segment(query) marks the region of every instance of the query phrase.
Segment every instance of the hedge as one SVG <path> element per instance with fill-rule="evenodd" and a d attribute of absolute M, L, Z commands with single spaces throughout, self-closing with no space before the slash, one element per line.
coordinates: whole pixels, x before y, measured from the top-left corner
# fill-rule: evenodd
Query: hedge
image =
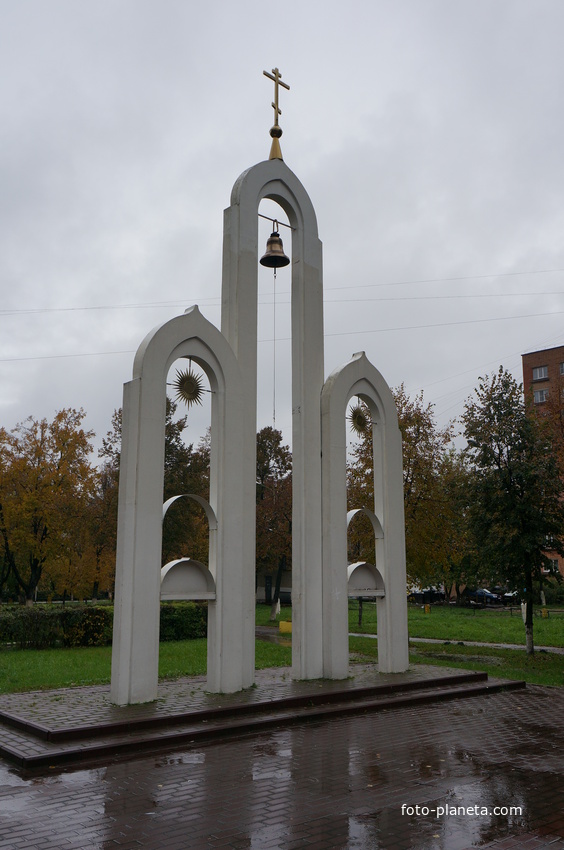
<path fill-rule="evenodd" d="M 112 639 L 113 611 L 112 606 L 63 606 L 35 605 L 31 607 L 0 605 L 0 644 L 16 645 L 20 648 L 31 648 L 35 649 L 58 646 L 100 646 L 110 644 Z M 193 602 L 179 603 L 162 603 L 160 611 L 160 641 L 170 641 L 207 637 L 207 605 Z"/>
<path fill-rule="evenodd" d="M 173 641 L 207 637 L 207 604 L 191 602 L 180 602 L 176 603 L 166 602 L 161 604 L 160 613 L 160 641 Z"/>

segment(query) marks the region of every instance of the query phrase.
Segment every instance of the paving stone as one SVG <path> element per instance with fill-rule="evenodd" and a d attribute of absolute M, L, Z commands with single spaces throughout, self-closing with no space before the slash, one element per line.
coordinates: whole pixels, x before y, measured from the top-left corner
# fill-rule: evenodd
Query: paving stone
<path fill-rule="evenodd" d="M 283 728 L 239 739 L 117 761 L 76 770 L 46 770 L 30 776 L 0 762 L 0 848 L 35 850 L 107 850 L 112 847 L 128 850 L 208 850 L 212 848 L 343 850 L 471 850 L 524 850 L 528 848 L 564 848 L 564 691 L 530 686 L 526 690 L 338 718 Z M 436 808 L 447 804 L 454 807 L 520 805 L 524 810 L 521 816 L 402 815 L 401 805 Z M 92 709 L 93 694 L 81 697 L 85 717 Z M 183 683 L 184 693 L 195 691 L 194 682 Z M 66 723 L 58 700 L 57 723 Z M 172 689 L 171 704 L 179 705 L 179 694 Z M 274 688 L 272 677 L 264 687 Z M 290 692 L 292 684 L 281 683 Z"/>
<path fill-rule="evenodd" d="M 406 704 L 412 705 L 479 694 L 497 689 L 519 686 L 519 683 L 488 681 L 486 674 L 453 671 L 419 667 L 400 675 L 379 675 L 375 665 L 356 665 L 354 677 L 342 682 L 288 682 L 285 671 L 262 671 L 261 684 L 247 692 L 231 695 L 200 693 L 196 699 L 197 685 L 189 679 L 174 683 L 175 689 L 166 687 L 163 697 L 149 705 L 122 707 L 116 715 L 116 706 L 109 705 L 107 688 L 77 688 L 52 692 L 12 695 L 0 702 L 0 754 L 9 758 L 21 767 L 43 767 L 110 757 L 115 754 L 131 753 L 204 743 L 208 739 L 219 737 L 239 737 L 277 726 L 282 727 L 307 719 L 319 720 L 328 715 L 390 710 Z M 52 704 L 57 704 L 56 713 L 52 712 Z"/>

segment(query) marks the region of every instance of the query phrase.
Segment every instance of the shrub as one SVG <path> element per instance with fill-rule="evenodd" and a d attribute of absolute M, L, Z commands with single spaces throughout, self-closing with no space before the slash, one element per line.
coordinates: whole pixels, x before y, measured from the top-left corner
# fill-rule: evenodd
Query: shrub
<path fill-rule="evenodd" d="M 160 613 L 160 641 L 173 641 L 205 637 L 207 636 L 207 604 L 193 602 L 180 602 L 176 603 L 162 603 Z"/>
<path fill-rule="evenodd" d="M 16 644 L 21 648 L 42 649 L 58 645 L 71 646 L 101 646 L 111 642 L 112 612 L 107 608 L 102 609 L 90 606 L 51 607 L 35 605 L 31 607 L 24 606 L 2 607 L 0 611 L 0 643 Z"/>
<path fill-rule="evenodd" d="M 16 644 L 21 648 L 33 648 L 37 649 L 51 647 L 59 643 L 62 637 L 62 631 L 58 610 L 35 607 L 20 606 L 7 608 L 2 607 L 0 618 L 0 642 Z"/>
<path fill-rule="evenodd" d="M 67 647 L 90 646 L 102 646 L 112 643 L 113 607 L 76 605 L 54 606 L 35 605 L 31 607 L 1 605 L 0 610 L 0 644 L 14 644 L 22 648 L 40 649 L 63 645 Z M 174 603 L 162 603 L 160 610 L 160 641 L 173 641 L 207 637 L 207 604 L 192 602 Z"/>
<path fill-rule="evenodd" d="M 66 608 L 59 611 L 61 621 L 63 637 L 63 645 L 68 647 L 85 646 L 103 646 L 111 643 L 112 633 L 113 611 L 106 607 L 102 608 L 91 606 L 76 608 Z"/>

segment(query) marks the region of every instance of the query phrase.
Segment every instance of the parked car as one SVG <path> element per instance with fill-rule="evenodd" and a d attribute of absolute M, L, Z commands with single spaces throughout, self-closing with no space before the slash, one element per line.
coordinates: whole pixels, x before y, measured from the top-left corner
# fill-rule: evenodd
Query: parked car
<path fill-rule="evenodd" d="M 472 591 L 467 591 L 466 594 L 470 602 L 486 605 L 502 605 L 502 600 L 500 596 L 484 588 L 480 588 Z"/>
<path fill-rule="evenodd" d="M 502 597 L 502 601 L 504 605 L 517 606 L 520 604 L 520 595 L 518 591 L 508 592 L 504 593 Z"/>
<path fill-rule="evenodd" d="M 445 599 L 445 593 L 434 587 L 429 587 L 423 590 L 414 590 L 408 594 L 408 601 L 422 604 L 426 604 L 438 602 L 443 602 Z"/>

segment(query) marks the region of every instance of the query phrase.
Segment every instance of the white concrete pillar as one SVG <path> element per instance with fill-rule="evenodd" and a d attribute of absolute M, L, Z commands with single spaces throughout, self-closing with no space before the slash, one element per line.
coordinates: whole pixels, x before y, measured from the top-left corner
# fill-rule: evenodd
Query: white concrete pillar
<path fill-rule="evenodd" d="M 293 676 L 302 680 L 322 676 L 323 654 L 320 624 L 322 619 L 321 514 L 321 437 L 319 400 L 324 378 L 323 339 L 323 306 L 321 244 L 318 238 L 316 218 L 311 202 L 299 180 L 281 160 L 270 160 L 258 164 L 241 175 L 234 185 L 230 207 L 225 211 L 222 304 L 222 330 L 237 356 L 244 379 L 246 421 L 243 447 L 244 463 L 244 536 L 248 546 L 244 556 L 254 563 L 255 527 L 257 338 L 258 207 L 262 198 L 269 198 L 280 204 L 286 213 L 292 228 L 292 392 L 293 514 L 292 537 Z"/>
<path fill-rule="evenodd" d="M 121 452 L 112 659 L 112 677 L 111 700 L 119 705 L 156 700 L 158 683 L 160 575 L 162 530 L 161 525 L 164 459 L 165 392 L 152 399 L 148 398 L 148 388 L 138 375 L 124 386 L 122 416 L 122 448 Z"/>

